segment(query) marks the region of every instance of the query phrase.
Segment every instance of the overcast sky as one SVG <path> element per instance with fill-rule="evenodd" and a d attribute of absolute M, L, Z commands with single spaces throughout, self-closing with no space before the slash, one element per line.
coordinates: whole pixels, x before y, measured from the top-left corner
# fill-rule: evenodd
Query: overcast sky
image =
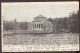
<path fill-rule="evenodd" d="M 74 2 L 70 1 L 72 2 L 24 2 L 20 3 L 22 2 L 13 3 L 15 2 L 11 3 L 2 3 L 1 5 L 2 11 L 1 9 L 2 13 L 2 18 L 5 20 L 9 20 L 7 21 L 14 20 L 16 17 L 17 21 L 21 21 L 19 22 L 24 21 L 25 21 L 25 18 L 27 22 L 28 20 L 28 22 L 33 20 L 34 18 L 35 17 L 41 14 L 42 15 L 48 18 L 50 17 L 53 18 L 59 17 L 63 17 L 67 16 L 65 17 L 69 16 L 69 13 L 76 12 L 78 9 L 79 11 L 79 2 Z"/>

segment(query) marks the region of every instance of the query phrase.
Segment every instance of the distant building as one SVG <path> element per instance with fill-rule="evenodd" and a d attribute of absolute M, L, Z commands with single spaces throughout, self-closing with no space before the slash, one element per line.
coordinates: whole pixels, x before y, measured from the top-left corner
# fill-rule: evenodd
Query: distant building
<path fill-rule="evenodd" d="M 28 32 L 31 33 L 51 33 L 53 30 L 53 24 L 49 21 L 47 21 L 47 17 L 45 17 L 42 15 L 38 15 L 36 18 L 35 16 L 33 21 L 28 23 Z"/>

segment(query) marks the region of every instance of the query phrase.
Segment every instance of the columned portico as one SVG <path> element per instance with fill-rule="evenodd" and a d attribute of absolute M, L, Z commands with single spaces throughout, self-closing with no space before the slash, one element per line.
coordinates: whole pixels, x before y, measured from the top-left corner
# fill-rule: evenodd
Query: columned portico
<path fill-rule="evenodd" d="M 32 26 L 33 30 L 41 30 L 42 28 L 42 23 L 35 23 L 34 21 L 33 28 Z"/>

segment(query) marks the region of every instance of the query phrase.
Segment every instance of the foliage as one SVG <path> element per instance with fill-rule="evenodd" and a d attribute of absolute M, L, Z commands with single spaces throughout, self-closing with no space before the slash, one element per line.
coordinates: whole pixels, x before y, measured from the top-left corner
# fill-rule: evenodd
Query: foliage
<path fill-rule="evenodd" d="M 26 22 L 21 22 L 19 27 L 21 28 L 19 29 L 26 30 L 28 29 L 28 23 Z"/>
<path fill-rule="evenodd" d="M 14 29 L 13 24 L 13 22 L 12 21 L 8 22 L 9 21 L 3 21 L 3 30 L 13 30 Z"/>
<path fill-rule="evenodd" d="M 74 14 L 74 12 L 69 15 L 71 16 L 67 17 L 62 17 L 56 18 L 58 17 L 54 18 L 54 19 L 49 17 L 48 21 L 52 22 L 53 26 L 53 31 L 56 33 L 68 32 L 79 33 L 79 9 L 76 14 L 75 12 Z M 3 23 L 3 29 L 6 30 L 17 30 L 15 29 L 27 30 L 28 28 L 28 22 L 17 22 L 16 18 L 15 20 L 9 22 L 4 20 Z"/>
<path fill-rule="evenodd" d="M 54 19 L 50 18 L 47 20 L 50 21 L 53 23 L 53 28 L 54 28 L 56 29 L 55 30 L 57 33 L 62 32 L 68 32 L 79 33 L 79 10 L 76 15 L 73 11 L 72 15 L 71 15 L 68 17 L 55 18 Z M 54 30 L 54 29 L 53 29 L 53 30 Z"/>

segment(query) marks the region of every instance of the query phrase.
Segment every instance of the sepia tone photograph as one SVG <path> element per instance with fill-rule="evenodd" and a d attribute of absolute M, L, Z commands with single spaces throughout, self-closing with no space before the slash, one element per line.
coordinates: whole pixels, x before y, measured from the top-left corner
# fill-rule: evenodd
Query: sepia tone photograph
<path fill-rule="evenodd" d="M 79 51 L 79 2 L 77 1 L 68 1 L 66 2 L 2 2 L 1 5 L 1 21 L 2 33 L 1 37 L 2 39 L 2 52 L 35 52 L 39 51 L 37 52 L 50 51 Z"/>

